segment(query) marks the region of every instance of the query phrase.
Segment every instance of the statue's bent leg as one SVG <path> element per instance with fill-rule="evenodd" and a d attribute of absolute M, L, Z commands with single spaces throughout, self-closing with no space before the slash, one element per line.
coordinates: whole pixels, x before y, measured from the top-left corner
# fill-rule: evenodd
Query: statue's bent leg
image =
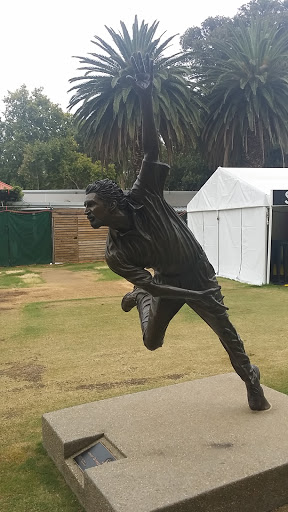
<path fill-rule="evenodd" d="M 215 271 L 204 254 L 198 262 L 192 273 L 182 277 L 183 284 L 189 282 L 189 288 L 197 290 L 206 290 L 215 288 L 215 291 L 196 302 L 192 302 L 187 301 L 187 303 L 213 330 L 218 336 L 221 342 L 228 354 L 233 368 L 245 383 L 247 391 L 249 407 L 253 410 L 261 411 L 269 409 L 270 405 L 265 398 L 263 390 L 260 384 L 260 374 L 259 370 L 256 366 L 252 365 L 248 356 L 245 351 L 243 343 L 235 328 L 230 321 L 225 306 L 224 308 L 223 297 L 215 275 Z"/>
<path fill-rule="evenodd" d="M 235 328 L 230 321 L 226 311 L 217 311 L 217 305 L 204 304 L 190 305 L 194 310 L 213 330 L 218 336 L 222 344 L 229 356 L 232 365 L 234 369 L 244 382 L 250 382 L 254 375 L 254 371 L 249 358 L 245 351 L 244 345 L 240 337 Z"/>
<path fill-rule="evenodd" d="M 215 301 L 212 305 L 209 303 L 189 304 L 193 309 L 213 330 L 218 336 L 222 344 L 229 356 L 232 366 L 237 373 L 246 384 L 249 405 L 252 410 L 266 410 L 270 408 L 270 405 L 265 398 L 263 390 L 260 384 L 260 374 L 259 370 L 256 366 L 252 365 L 248 356 L 245 351 L 244 345 L 238 333 L 230 321 L 227 313 L 220 307 L 224 304 L 220 291 L 215 294 Z"/>
<path fill-rule="evenodd" d="M 144 345 L 148 349 L 152 351 L 162 346 L 166 330 L 170 321 L 183 305 L 183 301 L 151 297 L 151 295 L 143 290 L 139 290 L 136 300 L 143 336 Z"/>

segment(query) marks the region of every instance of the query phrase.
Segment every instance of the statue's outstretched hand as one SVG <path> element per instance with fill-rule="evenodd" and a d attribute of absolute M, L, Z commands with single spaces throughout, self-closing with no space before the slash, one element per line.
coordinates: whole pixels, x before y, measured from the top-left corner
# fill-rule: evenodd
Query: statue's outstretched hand
<path fill-rule="evenodd" d="M 147 94 L 151 94 L 153 81 L 153 61 L 147 53 L 144 60 L 142 54 L 139 52 L 132 55 L 131 60 L 131 64 L 134 71 L 134 77 L 129 74 L 126 78 L 140 96 L 146 96 Z"/>

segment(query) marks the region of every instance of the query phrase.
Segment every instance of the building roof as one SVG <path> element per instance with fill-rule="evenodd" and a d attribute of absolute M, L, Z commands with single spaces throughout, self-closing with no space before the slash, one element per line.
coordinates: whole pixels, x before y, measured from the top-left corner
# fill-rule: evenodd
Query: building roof
<path fill-rule="evenodd" d="M 0 190 L 5 190 L 3 189 L 12 190 L 13 188 L 12 186 L 5 183 L 1 181 L 0 182 Z"/>
<path fill-rule="evenodd" d="M 85 199 L 85 190 L 73 189 L 69 189 L 65 190 L 23 190 L 24 195 L 21 203 L 16 204 L 20 206 L 43 208 L 47 207 L 52 208 L 57 208 L 61 207 L 68 208 L 82 207 Z M 179 212 L 186 212 L 187 205 L 188 203 L 196 193 L 195 191 L 164 191 L 164 197 L 167 202 Z"/>

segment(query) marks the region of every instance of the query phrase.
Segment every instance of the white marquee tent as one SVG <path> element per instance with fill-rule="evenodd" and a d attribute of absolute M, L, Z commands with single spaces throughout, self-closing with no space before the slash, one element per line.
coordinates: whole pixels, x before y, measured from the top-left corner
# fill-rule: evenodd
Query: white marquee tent
<path fill-rule="evenodd" d="M 188 225 L 205 251 L 215 270 L 217 275 L 253 284 L 260 285 L 270 282 L 271 241 L 276 240 L 283 242 L 288 254 L 288 168 L 223 168 L 219 167 L 187 205 L 187 219 Z"/>

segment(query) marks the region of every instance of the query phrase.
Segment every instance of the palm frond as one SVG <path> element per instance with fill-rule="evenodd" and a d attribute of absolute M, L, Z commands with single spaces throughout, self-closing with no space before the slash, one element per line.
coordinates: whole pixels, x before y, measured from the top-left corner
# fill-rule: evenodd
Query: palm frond
<path fill-rule="evenodd" d="M 223 160 L 219 159 L 219 147 L 222 157 L 230 158 L 230 163 L 242 157 L 235 155 L 235 151 L 248 155 L 253 141 L 254 148 L 257 140 L 259 145 L 259 152 L 265 153 L 265 149 L 275 143 L 275 133 L 282 152 L 287 149 L 286 143 L 288 136 L 288 124 L 282 120 L 287 119 L 288 101 L 288 59 L 287 55 L 288 43 L 288 36 L 266 20 L 257 19 L 248 27 L 240 24 L 236 30 L 228 29 L 228 36 L 226 41 L 217 40 L 213 41 L 213 49 L 217 58 L 213 64 L 204 66 L 199 82 L 210 88 L 210 92 L 206 99 L 210 114 L 206 114 L 203 138 L 208 145 L 212 158 L 218 160 L 218 164 L 223 164 Z"/>
<path fill-rule="evenodd" d="M 130 33 L 124 21 L 120 22 L 121 31 L 117 32 L 111 27 L 105 27 L 112 43 L 96 35 L 92 42 L 102 51 L 92 52 L 84 57 L 79 57 L 82 74 L 70 79 L 73 95 L 68 108 L 77 108 L 74 117 L 86 142 L 86 147 L 101 160 L 114 159 L 125 160 L 127 151 L 133 151 L 137 145 L 141 126 L 141 112 L 139 99 L 132 87 L 125 81 L 125 77 L 132 72 L 131 65 L 131 57 L 134 52 L 148 53 L 154 60 L 155 66 L 153 100 L 157 127 L 170 152 L 173 147 L 194 143 L 199 133 L 200 113 L 204 108 L 200 93 L 201 85 L 196 92 L 195 85 L 190 81 L 191 71 L 183 64 L 185 60 L 183 51 L 169 56 L 162 55 L 176 36 L 174 35 L 163 39 L 165 32 L 156 37 L 159 23 L 156 19 L 150 26 L 143 20 L 140 24 L 136 15 Z"/>

